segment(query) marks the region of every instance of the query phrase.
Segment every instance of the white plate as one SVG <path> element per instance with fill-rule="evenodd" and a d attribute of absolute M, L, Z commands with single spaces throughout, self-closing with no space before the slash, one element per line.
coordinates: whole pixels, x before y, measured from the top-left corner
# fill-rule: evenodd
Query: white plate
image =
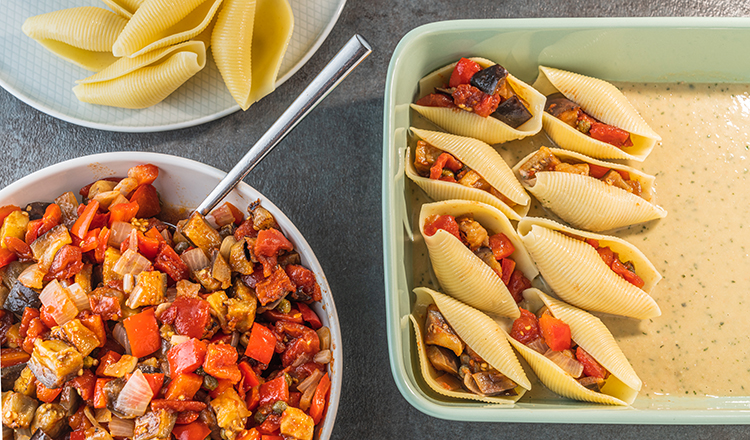
<path fill-rule="evenodd" d="M 225 85 L 210 55 L 205 68 L 161 103 L 146 109 L 133 110 L 87 104 L 78 101 L 72 91 L 76 80 L 86 78 L 93 73 L 61 59 L 24 34 L 20 28 L 28 17 L 71 7 L 92 6 L 107 7 L 103 2 L 95 0 L 3 0 L 0 15 L 0 85 L 25 103 L 47 114 L 74 124 L 105 130 L 129 132 L 151 132 L 185 128 L 214 120 L 240 110 Z M 313 55 L 328 35 L 341 13 L 346 0 L 289 0 L 294 14 L 294 30 L 279 72 L 278 87 L 300 69 Z"/>

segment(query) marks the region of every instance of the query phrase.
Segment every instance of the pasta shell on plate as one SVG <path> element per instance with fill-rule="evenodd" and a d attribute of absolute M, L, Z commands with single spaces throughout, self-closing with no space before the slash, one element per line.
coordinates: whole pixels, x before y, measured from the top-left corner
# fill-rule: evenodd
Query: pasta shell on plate
<path fill-rule="evenodd" d="M 219 12 L 213 32 L 211 36 L 213 49 L 212 50 L 214 60 L 231 95 L 244 111 L 250 106 L 249 98 L 252 82 L 252 45 L 256 8 L 256 0 L 224 0 L 224 5 Z"/>
<path fill-rule="evenodd" d="M 421 371 L 427 384 L 436 392 L 444 396 L 482 401 L 488 403 L 511 404 L 517 401 L 526 391 L 531 389 L 531 385 L 510 345 L 507 333 L 491 318 L 479 311 L 448 296 L 424 287 L 415 288 L 416 302 L 410 318 L 415 330 Z M 428 348 L 424 338 L 430 330 L 427 323 L 428 307 L 433 303 L 458 337 L 481 358 L 491 366 L 516 384 L 511 395 L 500 395 L 494 396 L 473 393 L 464 388 L 449 389 L 444 379 L 445 373 L 436 369 L 430 361 L 427 352 Z"/>
<path fill-rule="evenodd" d="M 112 54 L 111 49 L 119 34 L 125 27 L 127 23 L 126 19 L 106 9 L 95 7 L 76 7 L 47 13 L 31 17 L 24 22 L 22 29 L 25 34 L 35 40 L 56 55 L 88 70 L 98 72 L 116 61 L 116 57 Z"/>
<path fill-rule="evenodd" d="M 256 11 L 256 17 L 261 18 L 255 21 L 252 45 L 252 85 L 249 97 L 249 102 L 255 102 L 274 91 L 279 70 L 294 29 L 294 20 L 292 8 L 287 0 L 257 0 Z"/>
<path fill-rule="evenodd" d="M 135 109 L 148 107 L 160 102 L 204 67 L 206 62 L 205 45 L 199 41 L 189 41 L 173 46 L 156 50 L 134 58 L 124 57 L 106 69 L 90 77 L 79 81 L 73 90 L 79 100 L 88 103 Z"/>
<path fill-rule="evenodd" d="M 543 302 L 553 317 L 562 321 L 569 326 L 572 341 L 606 369 L 609 375 L 599 382 L 599 392 L 584 386 L 545 354 L 509 336 L 510 342 L 523 356 L 542 382 L 552 391 L 567 398 L 597 403 L 616 405 L 628 405 L 632 404 L 641 388 L 642 383 L 606 326 L 596 317 L 584 311 L 547 296 L 537 289 L 533 288 L 524 291 L 524 296 L 537 295 Z M 543 344 L 543 349 L 549 349 Z"/>
<path fill-rule="evenodd" d="M 549 98 L 551 94 L 560 93 L 579 106 L 583 111 L 597 120 L 628 132 L 632 146 L 619 147 L 593 138 L 545 111 L 542 122 L 545 130 L 552 140 L 560 147 L 582 153 L 595 158 L 604 159 L 628 159 L 643 161 L 661 138 L 644 120 L 620 90 L 613 85 L 605 81 L 575 73 L 548 67 L 539 66 L 539 76 L 532 86 Z"/>
<path fill-rule="evenodd" d="M 442 287 L 446 293 L 471 306 L 486 312 L 502 316 L 517 318 L 520 314 L 515 300 L 499 274 L 502 272 L 500 261 L 494 261 L 496 269 L 492 268 L 452 233 L 443 229 L 429 230 L 429 224 L 440 216 L 463 217 L 470 217 L 483 228 L 487 235 L 504 235 L 507 242 L 512 245 L 512 253 L 506 258 L 513 261 L 517 277 L 525 277 L 527 281 L 533 280 L 538 273 L 529 256 L 507 217 L 500 210 L 481 202 L 461 200 L 447 200 L 423 205 L 420 212 L 419 227 L 429 252 L 432 267 Z M 492 257 L 493 253 L 482 243 L 476 250 L 481 255 Z"/>
<path fill-rule="evenodd" d="M 643 319 L 659 316 L 661 312 L 658 305 L 649 294 L 662 277 L 649 260 L 634 246 L 626 241 L 616 237 L 597 234 L 567 227 L 551 220 L 538 218 L 526 218 L 518 223 L 518 233 L 543 278 L 549 286 L 562 300 L 583 309 Z M 614 253 L 613 261 L 624 267 L 629 263 L 634 267 L 634 273 L 643 283 L 640 288 L 623 277 L 604 262 L 602 254 L 609 253 L 605 247 Z"/>
<path fill-rule="evenodd" d="M 118 14 L 125 18 L 130 19 L 136 11 L 145 0 L 101 0 L 109 7 Z"/>
<path fill-rule="evenodd" d="M 525 188 L 535 196 L 543 205 L 572 226 L 589 231 L 605 231 L 664 217 L 668 214 L 664 209 L 652 202 L 655 197 L 654 183 L 655 177 L 644 173 L 628 166 L 600 161 L 573 151 L 543 148 L 528 155 L 516 164 L 513 170 Z"/>
<path fill-rule="evenodd" d="M 511 88 L 526 106 L 533 117 L 515 129 L 491 116 L 483 117 L 468 111 L 455 108 L 433 107 L 411 104 L 412 108 L 427 119 L 448 132 L 461 136 L 473 137 L 491 145 L 531 136 L 539 132 L 542 127 L 542 116 L 544 109 L 545 97 L 527 84 L 516 78 L 512 74 L 507 74 L 507 81 Z M 450 76 L 457 63 L 453 63 L 429 74 L 419 82 L 419 99 L 433 92 L 436 87 L 443 87 Z M 471 60 L 479 64 L 483 69 L 497 64 L 489 60 L 482 58 L 471 58 Z"/>
<path fill-rule="evenodd" d="M 456 158 L 475 174 L 468 172 L 457 182 L 452 182 L 424 177 L 419 172 L 410 156 L 410 149 L 407 149 L 406 175 L 426 192 L 431 197 L 436 200 L 462 199 L 479 201 L 493 206 L 498 209 L 511 220 L 519 220 L 527 214 L 530 206 L 530 198 L 514 175 L 511 169 L 497 152 L 487 144 L 476 139 L 439 132 L 423 130 L 412 127 L 411 131 L 419 138 L 431 146 Z M 490 186 L 490 190 L 481 189 L 485 183 Z M 418 147 L 414 157 L 421 157 Z M 478 177 L 485 181 L 480 184 L 474 177 Z M 426 168 L 430 164 L 425 164 L 422 168 Z"/>
<path fill-rule="evenodd" d="M 221 4 L 223 0 L 186 0 L 178 2 L 167 0 L 145 0 L 135 12 L 112 46 L 112 53 L 119 57 L 125 56 L 132 57 L 138 56 L 150 51 L 189 40 L 198 35 L 209 26 Z"/>

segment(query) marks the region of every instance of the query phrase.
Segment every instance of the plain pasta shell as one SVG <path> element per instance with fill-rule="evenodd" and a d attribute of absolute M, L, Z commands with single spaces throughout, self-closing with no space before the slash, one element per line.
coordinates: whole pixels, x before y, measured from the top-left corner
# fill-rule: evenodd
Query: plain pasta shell
<path fill-rule="evenodd" d="M 605 81 L 571 72 L 540 66 L 539 75 L 533 86 L 546 96 L 558 92 L 579 105 L 588 114 L 600 121 L 630 132 L 633 146 L 620 148 L 594 139 L 584 134 L 544 111 L 543 123 L 545 131 L 556 144 L 563 148 L 579 152 L 599 159 L 629 159 L 643 161 L 662 137 L 652 130 L 622 93 L 613 85 Z"/>
<path fill-rule="evenodd" d="M 428 249 L 433 270 L 446 293 L 471 306 L 486 312 L 508 317 L 516 318 L 521 315 L 515 301 L 500 277 L 457 238 L 444 230 L 437 230 L 433 236 L 427 236 L 424 232 L 424 226 L 427 218 L 434 215 L 451 215 L 455 217 L 469 214 L 492 234 L 504 233 L 516 248 L 511 256 L 517 267 L 529 280 L 533 280 L 538 273 L 525 248 L 506 216 L 502 212 L 491 206 L 480 202 L 461 200 L 447 200 L 423 205 L 420 212 L 419 227 Z"/>
<path fill-rule="evenodd" d="M 491 145 L 531 136 L 539 132 L 542 127 L 542 116 L 546 99 L 542 94 L 508 73 L 508 82 L 518 96 L 529 104 L 529 110 L 532 115 L 531 119 L 516 129 L 490 116 L 485 118 L 468 111 L 456 109 L 423 106 L 411 104 L 412 108 L 438 126 L 451 133 L 461 136 L 473 137 Z M 435 87 L 443 87 L 457 63 L 453 63 L 429 74 L 419 82 L 419 98 L 432 93 Z M 489 60 L 481 58 L 470 58 L 484 68 L 497 64 Z"/>
<path fill-rule="evenodd" d="M 649 293 L 662 277 L 647 258 L 633 245 L 617 237 L 605 236 L 567 227 L 548 219 L 525 218 L 518 225 L 518 233 L 544 279 L 553 291 L 563 300 L 582 309 L 607 313 L 641 319 L 653 318 L 661 314 L 659 307 Z M 581 240 L 573 238 L 566 234 L 597 240 L 601 247 L 608 247 L 618 254 L 623 261 L 631 261 L 634 265 L 636 272 L 645 283 L 642 289 L 635 286 L 618 275 L 605 264 L 594 247 Z"/>
<path fill-rule="evenodd" d="M 509 167 L 500 155 L 486 143 L 475 139 L 438 132 L 419 129 L 412 127 L 411 131 L 417 136 L 433 146 L 452 155 L 482 176 L 490 185 L 516 204 L 512 207 L 488 192 L 456 183 L 424 178 L 417 173 L 411 158 L 407 156 L 406 172 L 407 176 L 416 183 L 435 200 L 463 199 L 474 200 L 489 204 L 499 209 L 512 220 L 519 220 L 526 215 L 530 206 L 530 198 Z"/>
<path fill-rule="evenodd" d="M 130 19 L 140 6 L 145 0 L 104 0 L 102 1 L 114 11 L 125 18 Z"/>
<path fill-rule="evenodd" d="M 141 5 L 127 24 L 113 45 L 112 50 L 113 54 L 119 57 L 124 56 L 135 57 L 150 51 L 185 41 L 197 36 L 208 27 L 221 4 L 222 0 L 146 0 Z"/>
<path fill-rule="evenodd" d="M 488 403 L 511 404 L 518 400 L 526 391 L 531 389 L 531 384 L 511 347 L 507 333 L 491 318 L 479 311 L 448 296 L 424 287 L 415 288 L 416 300 L 413 312 L 410 317 L 415 329 L 420 365 L 425 380 L 434 391 L 445 396 L 482 401 Z M 427 306 L 431 303 L 435 304 L 459 337 L 491 366 L 518 384 L 515 389 L 517 396 L 481 396 L 464 390 L 458 391 L 450 391 L 440 386 L 436 379 L 444 373 L 435 370 L 428 359 L 423 337 Z"/>
<path fill-rule="evenodd" d="M 252 45 L 256 6 L 256 0 L 224 0 L 224 5 L 218 15 L 211 37 L 213 58 L 231 95 L 244 111 L 251 105 L 250 96 L 252 81 Z"/>
<path fill-rule="evenodd" d="M 79 82 L 73 89 L 78 99 L 88 103 L 135 109 L 148 107 L 160 102 L 204 67 L 206 62 L 205 47 L 202 42 L 193 41 L 151 52 L 136 58 L 122 58 L 107 69 Z"/>
<path fill-rule="evenodd" d="M 257 0 L 256 15 L 260 19 L 255 21 L 252 45 L 253 49 L 252 58 L 252 85 L 249 97 L 249 103 L 256 102 L 265 96 L 274 91 L 279 70 L 294 29 L 294 19 L 292 9 L 287 0 Z"/>
<path fill-rule="evenodd" d="M 25 34 L 41 44 L 50 51 L 64 59 L 91 71 L 99 71 L 114 62 L 116 58 L 111 52 L 111 48 L 118 35 L 126 26 L 127 20 L 112 12 L 102 8 L 94 7 L 78 7 L 42 14 L 28 18 L 24 23 L 22 29 Z"/>
<path fill-rule="evenodd" d="M 535 196 L 542 204 L 568 223 L 577 228 L 592 231 L 605 231 L 664 217 L 668 214 L 664 209 L 646 199 L 592 177 L 557 171 L 548 171 L 536 172 L 534 179 L 526 180 L 522 179 L 519 172 L 521 166 L 533 156 L 535 151 L 517 163 L 513 169 L 525 188 Z M 628 172 L 631 179 L 639 181 L 644 195 L 650 200 L 655 197 L 653 182 L 655 178 L 628 166 L 609 163 L 590 158 L 579 153 L 557 149 L 550 149 L 555 156 L 562 160 L 571 160 L 577 163 L 587 163 L 607 168 Z"/>

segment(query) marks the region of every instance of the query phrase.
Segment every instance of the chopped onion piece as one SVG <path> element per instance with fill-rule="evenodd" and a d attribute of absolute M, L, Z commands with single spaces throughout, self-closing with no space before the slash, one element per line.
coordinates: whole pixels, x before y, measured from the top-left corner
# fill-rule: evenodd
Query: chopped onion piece
<path fill-rule="evenodd" d="M 98 422 L 103 423 L 109 423 L 112 419 L 112 413 L 106 408 L 98 408 L 100 409 L 95 409 L 95 418 Z"/>
<path fill-rule="evenodd" d="M 131 418 L 144 415 L 153 396 L 153 392 L 148 382 L 140 370 L 135 370 L 120 392 L 114 405 L 114 409 L 126 417 Z"/>
<path fill-rule="evenodd" d="M 79 311 L 87 310 L 91 310 L 89 299 L 82 287 L 77 283 L 73 283 L 67 288 L 68 290 L 69 296 Z"/>
<path fill-rule="evenodd" d="M 100 209 L 107 209 L 114 204 L 115 200 L 119 197 L 121 197 L 121 193 L 117 191 L 107 191 L 103 192 L 100 192 L 95 195 L 92 200 L 98 201 Z"/>
<path fill-rule="evenodd" d="M 222 242 L 220 248 L 220 252 L 221 256 L 225 258 L 225 260 L 229 261 L 232 246 L 233 246 L 238 242 L 232 235 L 228 235 L 230 236 L 225 237 Z"/>
<path fill-rule="evenodd" d="M 65 288 L 61 286 L 57 280 L 52 280 L 40 293 L 39 298 L 43 305 L 48 307 L 48 311 L 58 325 L 62 325 L 78 316 L 78 309 L 67 293 Z"/>
<path fill-rule="evenodd" d="M 189 336 L 181 335 L 172 335 L 170 339 L 170 343 L 173 345 L 178 345 L 191 339 Z"/>
<path fill-rule="evenodd" d="M 195 248 L 184 252 L 179 256 L 185 263 L 188 267 L 191 272 L 195 272 L 205 268 L 209 266 L 210 262 L 202 250 L 198 248 Z"/>
<path fill-rule="evenodd" d="M 331 338 L 330 334 L 330 330 L 327 326 L 323 326 L 316 331 L 318 335 L 320 343 L 320 349 L 323 350 L 330 349 Z"/>
<path fill-rule="evenodd" d="M 119 249 L 122 242 L 129 238 L 130 233 L 134 228 L 130 223 L 126 222 L 117 221 L 113 223 L 111 230 L 110 238 L 108 242 L 109 245 Z"/>
<path fill-rule="evenodd" d="M 583 372 L 583 364 L 572 358 L 560 351 L 548 350 L 545 354 L 545 356 L 552 361 L 567 373 L 576 378 L 580 377 Z"/>
<path fill-rule="evenodd" d="M 211 216 L 213 221 L 218 228 L 233 223 L 235 219 L 233 214 L 229 207 L 228 203 L 224 203 L 224 204 L 217 208 L 212 211 L 206 218 L 210 223 L 209 216 Z"/>
<path fill-rule="evenodd" d="M 326 349 L 320 351 L 314 355 L 313 360 L 315 362 L 321 364 L 326 364 L 331 362 L 332 358 L 332 354 L 331 350 Z"/>
<path fill-rule="evenodd" d="M 118 260 L 113 269 L 114 272 L 120 275 L 130 274 L 134 276 L 139 274 L 150 267 L 151 267 L 151 263 L 148 259 L 131 249 L 127 249 Z"/>
<path fill-rule="evenodd" d="M 324 374 L 321 370 L 315 369 L 309 376 L 300 382 L 297 386 L 297 390 L 304 393 L 307 389 L 311 388 L 314 390 L 317 386 L 318 383 Z"/>
<path fill-rule="evenodd" d="M 114 191 L 117 191 L 126 196 L 132 192 L 138 185 L 138 181 L 134 178 L 127 177 L 121 180 L 117 184 L 114 188 Z"/>
<path fill-rule="evenodd" d="M 18 275 L 18 281 L 26 287 L 36 289 L 43 289 L 43 278 L 45 274 L 38 268 L 38 264 L 33 264 L 29 266 Z"/>
<path fill-rule="evenodd" d="M 232 334 L 232 339 L 231 337 L 230 345 L 236 348 L 238 345 L 240 338 L 240 334 L 238 331 L 234 331 Z"/>
<path fill-rule="evenodd" d="M 527 347 L 538 352 L 538 353 L 542 354 L 546 353 L 549 349 L 543 338 L 540 337 L 532 341 L 527 344 Z"/>
<path fill-rule="evenodd" d="M 108 426 L 111 436 L 116 437 L 123 437 L 130 438 L 134 436 L 134 432 L 135 420 L 130 420 L 122 419 L 117 416 L 113 417 Z"/>
<path fill-rule="evenodd" d="M 114 327 L 113 332 L 113 337 L 125 350 L 128 355 L 132 354 L 132 353 L 127 333 L 122 322 L 118 322 Z"/>
<path fill-rule="evenodd" d="M 130 233 L 128 237 L 129 245 L 128 243 L 128 248 L 134 250 L 132 251 L 138 252 L 138 240 L 137 229 L 134 228 Z"/>
<path fill-rule="evenodd" d="M 134 279 L 133 275 L 129 274 L 127 274 L 123 276 L 123 292 L 128 293 L 132 292 L 134 285 Z"/>

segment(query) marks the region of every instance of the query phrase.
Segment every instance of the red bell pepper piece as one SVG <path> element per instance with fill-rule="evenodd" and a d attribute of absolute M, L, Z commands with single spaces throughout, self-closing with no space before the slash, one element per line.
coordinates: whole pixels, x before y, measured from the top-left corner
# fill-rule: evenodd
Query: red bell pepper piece
<path fill-rule="evenodd" d="M 460 240 L 459 226 L 454 217 L 450 215 L 440 215 L 442 216 L 428 217 L 424 226 L 424 231 L 427 236 L 433 236 L 440 228 L 453 235 Z"/>
<path fill-rule="evenodd" d="M 311 327 L 316 330 L 322 327 L 322 323 L 318 316 L 307 304 L 301 303 L 297 303 L 297 307 L 298 307 L 304 321 L 310 324 Z"/>
<path fill-rule="evenodd" d="M 153 308 L 149 308 L 142 312 L 124 319 L 123 323 L 130 343 L 132 355 L 139 358 L 149 355 L 159 349 L 161 345 L 161 340 L 158 326 Z"/>
<path fill-rule="evenodd" d="M 493 253 L 494 258 L 498 261 L 504 258 L 507 258 L 511 256 L 515 250 L 514 246 L 510 240 L 506 235 L 502 233 L 498 233 L 489 237 L 489 246 Z"/>
<path fill-rule="evenodd" d="M 566 323 L 559 319 L 555 318 L 546 312 L 539 319 L 539 326 L 545 342 L 551 350 L 558 351 L 569 349 L 572 343 L 570 327 Z"/>
<path fill-rule="evenodd" d="M 79 430 L 71 432 L 70 436 L 70 440 L 85 440 L 85 431 Z"/>
<path fill-rule="evenodd" d="M 28 223 L 24 241 L 29 245 L 35 241 L 38 237 L 40 235 L 39 231 L 43 224 L 42 218 L 41 219 L 33 220 Z"/>
<path fill-rule="evenodd" d="M 195 373 L 182 373 L 172 374 L 173 379 L 169 384 L 165 393 L 165 399 L 170 400 L 192 400 L 196 392 L 200 389 L 203 382 L 203 378 Z"/>
<path fill-rule="evenodd" d="M 236 240 L 242 240 L 245 236 L 253 237 L 257 237 L 258 232 L 254 227 L 252 219 L 248 219 L 243 221 L 240 225 L 235 231 L 233 235 Z"/>
<path fill-rule="evenodd" d="M 262 406 L 269 403 L 272 404 L 277 401 L 287 401 L 289 397 L 289 388 L 284 374 L 280 374 L 277 378 L 260 385 L 259 392 L 259 405 Z"/>
<path fill-rule="evenodd" d="M 165 243 L 162 243 L 160 247 L 159 251 L 154 260 L 154 268 L 168 275 L 174 282 L 190 278 L 190 272 L 187 266 L 176 253 L 172 247 Z"/>
<path fill-rule="evenodd" d="M 38 235 L 42 235 L 50 230 L 54 227 L 60 224 L 62 217 L 62 212 L 60 208 L 57 204 L 53 203 L 48 205 L 45 211 L 44 215 L 42 219 L 42 225 L 38 231 Z"/>
<path fill-rule="evenodd" d="M 86 207 L 82 213 L 75 222 L 70 231 L 74 235 L 81 239 L 85 238 L 93 219 L 99 208 L 99 202 L 95 200 L 90 200 Z"/>
<path fill-rule="evenodd" d="M 609 372 L 588 353 L 581 347 L 579 345 L 576 349 L 576 358 L 583 366 L 583 375 L 587 377 L 596 377 L 606 379 L 609 374 Z"/>
<path fill-rule="evenodd" d="M 619 275 L 625 279 L 625 280 L 639 288 L 642 288 L 645 284 L 642 278 L 633 272 L 628 269 L 619 259 L 620 258 L 615 258 L 611 266 L 612 270 Z"/>
<path fill-rule="evenodd" d="M 145 378 L 149 384 L 153 393 L 153 396 L 157 396 L 159 393 L 163 385 L 165 375 L 162 373 L 144 373 Z"/>
<path fill-rule="evenodd" d="M 234 225 L 238 225 L 242 224 L 244 220 L 244 216 L 240 210 L 230 202 L 226 202 L 225 201 L 224 206 L 225 204 L 232 214 L 234 218 Z"/>
<path fill-rule="evenodd" d="M 469 84 L 471 79 L 474 74 L 482 70 L 481 66 L 477 63 L 466 58 L 461 58 L 454 68 L 449 81 L 449 87 L 453 88 L 461 84 Z"/>
<path fill-rule="evenodd" d="M 189 340 L 181 343 L 173 347 L 168 351 L 167 356 L 170 367 L 170 371 L 173 376 L 183 373 L 192 373 L 203 364 L 207 351 L 207 347 L 205 343 L 195 338 Z"/>
<path fill-rule="evenodd" d="M 112 206 L 110 206 L 109 211 L 110 214 L 108 226 L 111 228 L 114 223 L 118 221 L 125 222 L 130 222 L 136 215 L 138 213 L 139 207 L 138 203 L 134 202 L 128 203 L 123 203 Z"/>
<path fill-rule="evenodd" d="M 269 310 L 265 311 L 262 315 L 264 319 L 270 322 L 276 322 L 282 320 L 296 323 L 301 324 L 304 322 L 302 315 L 298 310 L 293 308 L 287 313 L 282 313 L 274 309 Z"/>
<path fill-rule="evenodd" d="M 463 164 L 452 155 L 448 153 L 441 153 L 430 169 L 430 179 L 436 180 L 441 178 L 444 168 L 447 168 L 455 173 L 463 167 Z"/>
<path fill-rule="evenodd" d="M 588 134 L 595 139 L 612 145 L 621 148 L 633 145 L 628 132 L 619 128 L 603 123 L 597 122 L 592 124 Z"/>
<path fill-rule="evenodd" d="M 103 355 L 99 361 L 99 365 L 96 371 L 96 376 L 105 376 L 104 371 L 108 366 L 114 364 L 120 360 L 121 356 L 119 353 L 110 350 Z"/>
<path fill-rule="evenodd" d="M 0 227 L 3 225 L 5 218 L 13 212 L 16 211 L 20 211 L 21 209 L 20 207 L 13 205 L 6 205 L 1 207 L 0 208 Z"/>
<path fill-rule="evenodd" d="M 256 428 L 254 428 L 247 430 L 243 430 L 239 435 L 236 440 L 262 440 L 261 435 Z"/>
<path fill-rule="evenodd" d="M 509 258 L 503 258 L 501 262 L 501 267 L 502 271 L 501 278 L 504 284 L 507 286 L 509 285 L 512 277 L 512 275 L 515 271 L 516 264 L 515 261 Z"/>
<path fill-rule="evenodd" d="M 414 103 L 417 105 L 430 107 L 451 108 L 458 108 L 451 97 L 440 93 L 432 93 L 425 96 L 419 99 Z"/>
<path fill-rule="evenodd" d="M 236 349 L 230 345 L 220 344 L 209 344 L 203 366 L 204 371 L 210 375 L 218 379 L 225 379 L 229 380 L 233 383 L 237 383 L 242 378 L 242 374 L 237 366 L 238 354 Z"/>
<path fill-rule="evenodd" d="M 0 248 L 0 269 L 8 265 L 14 261 L 18 258 L 15 252 L 5 248 Z"/>
<path fill-rule="evenodd" d="M 514 321 L 510 334 L 510 336 L 525 345 L 541 337 L 541 329 L 540 331 L 538 320 L 534 314 L 520 307 L 521 316 Z"/>
<path fill-rule="evenodd" d="M 78 245 L 81 249 L 82 252 L 88 252 L 96 249 L 99 244 L 99 236 L 102 230 L 98 228 L 87 232 L 85 237 Z"/>
<path fill-rule="evenodd" d="M 79 405 L 78 409 L 68 420 L 68 424 L 72 430 L 82 432 L 93 426 L 85 414 L 86 405 Z"/>
<path fill-rule="evenodd" d="M 257 385 L 251 388 L 249 393 L 246 394 L 245 400 L 248 410 L 253 411 L 259 406 L 260 397 L 259 390 L 261 385 Z"/>
<path fill-rule="evenodd" d="M 276 435 L 262 435 L 261 438 L 261 440 L 284 440 L 284 437 Z"/>
<path fill-rule="evenodd" d="M 109 378 L 97 378 L 95 385 L 94 398 L 94 408 L 106 408 L 106 397 L 104 391 L 104 387 L 106 383 L 115 379 Z"/>
<path fill-rule="evenodd" d="M 273 356 L 277 340 L 273 332 L 266 327 L 256 322 L 252 326 L 245 354 L 247 356 L 254 359 L 263 364 L 269 364 Z"/>
<path fill-rule="evenodd" d="M 142 218 L 148 218 L 156 216 L 161 212 L 161 208 L 158 194 L 155 188 L 150 184 L 143 184 L 138 187 L 130 198 L 130 202 L 136 202 L 139 208 L 135 217 Z"/>
<path fill-rule="evenodd" d="M 158 232 L 157 233 L 161 239 L 161 241 L 155 238 L 145 235 L 139 231 L 137 232 L 138 246 L 138 252 L 153 262 L 159 251 L 161 244 L 164 240 Z"/>
<path fill-rule="evenodd" d="M 201 411 L 207 407 L 206 403 L 198 401 L 186 400 L 155 399 L 151 401 L 151 408 L 155 410 L 162 409 L 166 409 L 174 412 L 193 411 Z"/>
<path fill-rule="evenodd" d="M 604 167 L 589 163 L 589 175 L 597 179 L 601 179 L 606 173 L 610 171 L 610 168 Z"/>
<path fill-rule="evenodd" d="M 245 393 L 254 387 L 260 385 L 260 382 L 255 372 L 245 360 L 239 363 L 238 367 L 242 375 L 242 381 L 239 388 L 242 393 Z"/>
<path fill-rule="evenodd" d="M 95 393 L 96 380 L 97 380 L 96 376 L 88 369 L 84 369 L 83 374 L 67 382 L 69 385 L 77 389 L 79 394 L 83 400 L 87 401 L 93 398 Z"/>
<path fill-rule="evenodd" d="M 200 421 L 196 421 L 188 424 L 174 426 L 172 432 L 177 440 L 204 440 L 211 432 L 211 431 L 206 424 Z"/>
<path fill-rule="evenodd" d="M 330 391 L 331 383 L 328 373 L 326 373 L 321 379 L 316 388 L 309 410 L 309 415 L 312 417 L 315 424 L 319 424 L 323 416 L 326 407 L 327 397 Z"/>
<path fill-rule="evenodd" d="M 104 256 L 106 251 L 108 247 L 108 242 L 111 234 L 111 230 L 105 226 L 101 230 L 98 236 L 98 244 L 95 250 L 95 254 L 94 256 L 97 263 L 101 264 L 104 260 Z"/>
<path fill-rule="evenodd" d="M 212 399 L 217 397 L 221 394 L 226 390 L 233 387 L 232 382 L 226 379 L 218 379 L 218 383 L 217 387 L 213 390 L 209 392 L 209 395 Z"/>
<path fill-rule="evenodd" d="M 159 170 L 157 166 L 150 164 L 142 164 L 130 168 L 128 171 L 128 177 L 135 179 L 138 183 L 138 185 L 151 184 L 155 181 L 159 174 Z"/>
<path fill-rule="evenodd" d="M 597 249 L 599 255 L 607 266 L 611 267 L 615 259 L 617 259 L 613 251 L 608 247 L 601 247 Z"/>
<path fill-rule="evenodd" d="M 48 328 L 52 328 L 58 325 L 57 324 L 51 313 L 52 309 L 52 306 L 42 306 L 40 309 L 40 318 L 42 323 Z"/>
<path fill-rule="evenodd" d="M 281 416 L 272 413 L 267 416 L 262 424 L 255 428 L 262 434 L 262 439 L 268 439 L 278 436 L 272 435 L 280 432 L 280 424 Z"/>

